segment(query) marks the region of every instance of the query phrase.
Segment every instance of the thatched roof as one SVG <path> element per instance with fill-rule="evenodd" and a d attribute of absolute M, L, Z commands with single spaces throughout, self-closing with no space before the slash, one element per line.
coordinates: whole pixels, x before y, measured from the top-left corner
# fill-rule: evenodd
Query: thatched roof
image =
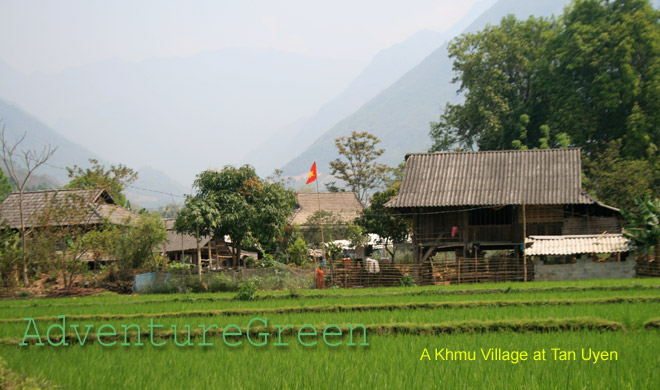
<path fill-rule="evenodd" d="M 399 195 L 385 205 L 395 208 L 420 207 L 507 205 L 592 204 L 597 202 L 583 192 L 581 186 L 581 157 L 579 148 L 562 149 L 518 150 L 469 152 L 451 152 L 411 154 L 406 157 L 405 169 Z"/>
<path fill-rule="evenodd" d="M 359 214 L 363 208 L 355 193 L 351 192 L 338 192 L 334 193 L 299 193 L 296 195 L 297 199 L 297 206 L 291 218 L 291 223 L 303 225 L 309 217 L 319 210 L 319 201 L 320 203 L 320 209 L 324 211 L 330 212 L 342 222 L 352 222 Z"/>
<path fill-rule="evenodd" d="M 55 208 L 68 202 L 83 202 L 89 209 L 88 215 L 82 214 L 76 224 L 91 225 L 103 223 L 106 219 L 115 224 L 124 224 L 137 215 L 122 207 L 118 206 L 110 194 L 104 189 L 73 189 L 69 190 L 61 189 L 61 190 L 33 191 L 23 192 L 23 212 L 25 227 L 33 227 L 38 223 L 39 215 L 49 207 Z M 0 223 L 5 222 L 12 228 L 20 228 L 19 193 L 11 193 L 0 205 Z M 53 221 L 52 225 L 65 224 Z"/>

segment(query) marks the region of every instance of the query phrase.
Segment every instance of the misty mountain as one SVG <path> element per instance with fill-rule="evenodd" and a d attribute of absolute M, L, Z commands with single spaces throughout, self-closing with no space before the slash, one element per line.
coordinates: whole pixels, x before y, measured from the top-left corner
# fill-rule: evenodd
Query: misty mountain
<path fill-rule="evenodd" d="M 282 128 L 255 149 L 251 151 L 241 160 L 254 166 L 259 174 L 264 176 L 273 172 L 274 168 L 281 167 L 291 159 L 290 151 L 301 151 L 306 149 L 328 129 L 358 109 L 418 64 L 426 57 L 448 40 L 464 29 L 485 11 L 496 0 L 482 0 L 473 6 L 471 10 L 458 22 L 442 33 L 428 30 L 419 31 L 403 41 L 377 53 L 369 64 L 350 84 L 343 92 L 325 104 L 310 118 L 302 118 Z"/>
<path fill-rule="evenodd" d="M 156 166 L 181 182 L 189 185 L 196 174 L 205 169 L 236 162 L 260 140 L 296 118 L 318 110 L 322 103 L 337 95 L 357 73 L 358 65 L 352 60 L 337 60 L 310 57 L 271 50 L 258 50 L 230 48 L 184 57 L 154 58 L 138 62 L 110 60 L 73 68 L 50 74 L 37 73 L 24 74 L 0 62 L 0 98 L 15 102 L 61 134 L 99 155 L 105 156 L 130 166 Z"/>
<path fill-rule="evenodd" d="M 30 183 L 32 187 L 40 185 L 50 188 L 56 188 L 66 184 L 69 180 L 67 172 L 64 168 L 76 165 L 83 167 L 89 166 L 89 158 L 98 159 L 101 164 L 108 166 L 110 159 L 105 159 L 61 135 L 32 115 L 13 104 L 0 100 L 0 118 L 4 127 L 6 137 L 12 144 L 25 134 L 25 137 L 18 150 L 33 150 L 40 151 L 49 146 L 58 148 L 53 156 L 48 160 L 47 165 L 42 165 L 37 171 Z M 189 192 L 189 188 L 185 187 L 162 172 L 145 166 L 145 168 L 138 169 L 138 179 L 132 186 L 127 188 L 125 192 L 132 204 L 150 208 L 154 208 L 175 201 L 180 203 L 184 200 L 181 196 Z M 158 192 L 172 193 L 180 196 L 167 195 Z M 111 163 L 118 164 L 117 160 Z"/>
<path fill-rule="evenodd" d="M 445 35 L 437 32 L 425 30 L 417 33 L 404 41 L 378 53 L 356 79 L 353 80 L 346 90 L 320 108 L 312 117 L 300 119 L 278 131 L 253 151 L 242 159 L 246 162 L 251 163 L 257 170 L 260 175 L 266 175 L 287 162 L 292 156 L 276 151 L 300 151 L 306 148 L 326 130 L 338 121 L 356 110 L 371 98 L 395 81 L 418 63 L 446 40 Z"/>
<path fill-rule="evenodd" d="M 429 123 L 438 119 L 447 102 L 455 102 L 460 98 L 457 94 L 457 85 L 451 83 L 454 73 L 452 69 L 453 60 L 448 57 L 446 44 L 436 50 L 403 76 L 357 110 L 329 128 L 309 147 L 283 167 L 284 174 L 300 179 L 297 184 L 301 183 L 313 161 L 317 162 L 320 177 L 327 179 L 329 172 L 329 162 L 337 158 L 334 140 L 339 137 L 349 135 L 352 130 L 367 131 L 379 137 L 381 141 L 380 146 L 386 150 L 379 160 L 391 166 L 395 166 L 402 162 L 406 153 L 426 151 L 431 144 L 429 133 Z M 506 14 L 513 14 L 519 18 L 526 18 L 531 15 L 540 16 L 548 16 L 560 13 L 569 0 L 541 0 L 532 2 L 521 0 L 499 0 L 469 25 L 463 32 L 472 32 L 480 30 L 488 24 L 497 24 Z"/>

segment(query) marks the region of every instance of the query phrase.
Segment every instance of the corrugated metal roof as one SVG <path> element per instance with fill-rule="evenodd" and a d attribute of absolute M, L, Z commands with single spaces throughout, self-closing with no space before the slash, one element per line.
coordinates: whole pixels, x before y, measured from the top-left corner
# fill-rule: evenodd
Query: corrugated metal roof
<path fill-rule="evenodd" d="M 351 222 L 358 216 L 363 207 L 354 192 L 336 192 L 334 193 L 300 193 L 296 194 L 297 200 L 297 208 L 291 218 L 291 223 L 304 224 L 310 216 L 319 210 L 319 201 L 320 203 L 320 209 L 325 211 L 330 212 L 342 222 Z"/>
<path fill-rule="evenodd" d="M 521 150 L 497 151 L 424 153 L 408 155 L 399 195 L 386 204 L 387 207 L 438 207 L 447 206 L 528 204 L 532 205 L 557 204 L 591 204 L 595 201 L 584 194 L 581 187 L 581 162 L 580 149 L 576 148 L 563 149 Z"/>
<path fill-rule="evenodd" d="M 531 236 L 526 239 L 526 245 L 532 244 L 525 251 L 526 255 L 532 256 L 539 255 L 567 255 L 587 253 L 614 253 L 627 252 L 632 250 L 632 242 L 621 234 L 602 234 L 600 235 L 551 236 Z"/>

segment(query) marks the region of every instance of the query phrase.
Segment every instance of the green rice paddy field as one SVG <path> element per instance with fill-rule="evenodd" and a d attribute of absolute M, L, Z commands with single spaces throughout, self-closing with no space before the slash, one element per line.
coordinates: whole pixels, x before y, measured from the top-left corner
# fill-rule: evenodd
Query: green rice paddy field
<path fill-rule="evenodd" d="M 0 301 L 0 355 L 6 362 L 6 366 L 19 380 L 34 379 L 37 385 L 68 389 L 187 389 L 220 388 L 252 389 L 271 388 L 439 388 L 466 389 L 480 388 L 573 389 L 660 389 L 660 279 L 603 280 L 599 281 L 510 283 L 449 286 L 282 292 L 261 292 L 254 301 L 232 301 L 233 293 L 120 296 L 107 294 L 81 298 L 13 300 Z M 61 316 L 65 316 L 65 346 L 50 346 L 46 333 L 52 325 L 50 343 L 62 343 Z M 240 337 L 221 333 L 229 325 L 229 332 L 242 332 Z M 298 336 L 298 332 L 313 333 L 316 328 L 317 336 Z"/>

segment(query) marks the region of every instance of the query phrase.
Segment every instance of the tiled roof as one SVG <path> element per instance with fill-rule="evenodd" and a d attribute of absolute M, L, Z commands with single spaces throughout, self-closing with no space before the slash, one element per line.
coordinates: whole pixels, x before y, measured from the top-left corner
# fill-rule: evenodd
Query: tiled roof
<path fill-rule="evenodd" d="M 114 200 L 105 189 L 77 189 L 63 190 L 33 191 L 23 193 L 23 212 L 25 227 L 31 227 L 37 224 L 41 213 L 50 205 L 64 204 L 68 202 L 79 202 L 86 203 L 90 213 L 79 218 L 80 223 L 86 225 L 103 223 L 106 218 L 112 223 L 122 224 L 137 215 L 130 211 L 115 204 Z M 11 193 L 0 205 L 0 223 L 5 222 L 12 228 L 20 228 L 19 193 Z M 55 225 L 60 224 L 54 221 Z"/>
<path fill-rule="evenodd" d="M 563 236 L 531 236 L 526 239 L 526 245 L 529 245 L 525 251 L 526 255 L 567 255 L 587 253 L 601 253 L 599 254 L 627 252 L 632 250 L 632 242 L 621 234 L 602 234 L 600 235 L 585 235 Z"/>
<path fill-rule="evenodd" d="M 425 153 L 408 155 L 399 195 L 386 204 L 387 207 L 430 207 L 480 205 L 516 205 L 523 204 L 534 205 L 557 204 L 591 204 L 595 201 L 583 193 L 581 186 L 581 157 L 579 148 L 559 149 Z"/>
<path fill-rule="evenodd" d="M 358 216 L 363 207 L 354 192 L 335 192 L 333 193 L 297 193 L 297 207 L 291 218 L 291 222 L 302 225 L 306 222 L 309 217 L 319 210 L 319 201 L 321 210 L 330 212 L 342 222 L 351 222 Z"/>

